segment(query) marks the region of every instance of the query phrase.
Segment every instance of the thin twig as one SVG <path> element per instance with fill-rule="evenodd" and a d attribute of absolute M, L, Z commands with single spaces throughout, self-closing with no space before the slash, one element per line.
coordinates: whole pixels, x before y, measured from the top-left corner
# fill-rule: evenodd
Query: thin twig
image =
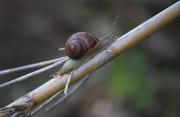
<path fill-rule="evenodd" d="M 20 82 L 25 80 L 31 77 L 46 71 L 59 65 L 64 64 L 62 63 L 68 59 L 67 57 L 62 57 L 61 60 L 59 58 L 58 62 L 57 62 L 53 64 L 40 69 L 33 72 L 27 74 L 23 76 L 17 78 L 8 82 L 4 83 L 0 85 L 0 88 L 3 88 L 9 86 L 18 82 Z"/>
<path fill-rule="evenodd" d="M 25 70 L 38 67 L 42 67 L 47 65 L 60 61 L 58 60 L 63 60 L 60 58 L 56 59 L 54 59 L 50 60 L 37 63 L 27 65 L 13 68 L 8 69 L 4 70 L 1 70 L 0 72 L 0 76 L 3 75 L 11 73 Z"/>
<path fill-rule="evenodd" d="M 57 50 L 62 51 L 66 50 L 64 49 L 66 48 L 60 48 Z"/>
<path fill-rule="evenodd" d="M 68 77 L 67 82 L 64 89 L 64 94 L 66 95 L 69 87 L 70 81 L 72 77 L 73 72 L 71 72 L 69 78 Z"/>

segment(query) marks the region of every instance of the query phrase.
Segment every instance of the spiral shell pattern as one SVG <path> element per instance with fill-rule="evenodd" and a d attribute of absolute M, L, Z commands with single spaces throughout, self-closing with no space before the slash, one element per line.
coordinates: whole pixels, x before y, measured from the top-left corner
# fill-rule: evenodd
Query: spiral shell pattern
<path fill-rule="evenodd" d="M 99 43 L 99 39 L 96 38 L 96 37 L 89 33 L 85 32 L 79 32 L 74 34 L 70 37 L 69 37 L 68 41 L 66 43 L 65 47 L 66 55 L 70 58 L 76 60 L 80 59 L 81 58 L 88 52 L 92 49 Z"/>

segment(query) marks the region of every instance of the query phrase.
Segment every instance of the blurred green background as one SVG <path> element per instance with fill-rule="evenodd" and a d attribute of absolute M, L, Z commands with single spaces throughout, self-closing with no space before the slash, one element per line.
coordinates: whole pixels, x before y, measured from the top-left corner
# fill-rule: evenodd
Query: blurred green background
<path fill-rule="evenodd" d="M 95 72 L 91 78 L 73 95 L 66 101 L 50 112 L 46 112 L 43 110 L 35 115 L 38 117 L 50 116 L 57 117 L 112 117 L 180 117 L 180 60 L 180 25 L 179 18 L 167 27 L 130 49 L 99 70 Z M 57 51 L 58 48 L 63 47 L 65 42 L 69 36 L 76 32 L 82 31 L 89 32 L 99 37 L 106 35 L 112 30 L 112 26 L 116 16 L 119 16 L 116 26 L 116 36 L 120 36 L 153 16 L 169 6 L 176 2 L 176 0 L 78 0 L 74 1 L 62 0 L 31 0 L 27 1 L 23 0 L 0 0 L 0 70 L 4 69 L 47 60 L 64 56 L 64 53 Z M 32 78 L 31 79 L 4 89 L 0 89 L 0 107 L 3 107 L 19 97 L 34 89 L 38 86 L 49 80 L 51 74 L 55 72 L 52 70 L 48 72 Z M 32 70 L 21 73 L 17 73 L 0 77 L 0 83 L 13 79 L 23 74 L 31 72 Z"/>

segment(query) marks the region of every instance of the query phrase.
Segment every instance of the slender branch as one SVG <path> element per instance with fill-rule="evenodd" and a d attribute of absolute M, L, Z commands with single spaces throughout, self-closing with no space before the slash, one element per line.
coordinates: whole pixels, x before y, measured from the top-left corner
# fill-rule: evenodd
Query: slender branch
<path fill-rule="evenodd" d="M 63 58 L 59 59 L 59 61 L 53 64 L 40 69 L 33 72 L 27 74 L 23 76 L 16 78 L 13 80 L 6 82 L 2 84 L 0 84 L 0 89 L 14 84 L 18 82 L 21 82 L 28 79 L 29 78 L 36 75 L 46 71 L 59 65 L 64 64 L 62 63 L 68 59 L 67 57 L 61 57 Z"/>
<path fill-rule="evenodd" d="M 73 72 L 70 84 L 71 85 L 77 81 L 78 81 L 83 78 L 90 73 L 91 73 L 108 62 L 121 53 L 134 45 L 138 43 L 142 40 L 145 39 L 162 28 L 164 26 L 171 22 L 180 16 L 180 1 L 179 1 L 174 4 L 168 8 L 158 14 L 140 25 L 124 35 L 120 37 L 111 45 L 103 51 L 98 54 L 90 60 L 84 64 L 79 67 L 79 68 L 72 71 Z M 67 73 L 62 76 L 56 77 L 52 79 L 46 83 L 29 93 L 10 104 L 5 108 L 10 108 L 19 105 L 24 105 L 24 107 L 30 107 L 32 108 L 37 105 L 45 101 L 60 91 L 64 89 L 65 85 L 70 74 Z M 0 115 L 1 117 L 1 113 L 0 111 Z"/>
<path fill-rule="evenodd" d="M 0 76 L 3 75 L 15 72 L 20 71 L 21 71 L 33 68 L 46 66 L 47 65 L 57 62 L 62 59 L 60 58 L 56 59 L 54 59 L 50 60 L 37 63 L 27 65 L 14 68 L 7 69 L 5 70 L 1 70 L 0 72 Z"/>

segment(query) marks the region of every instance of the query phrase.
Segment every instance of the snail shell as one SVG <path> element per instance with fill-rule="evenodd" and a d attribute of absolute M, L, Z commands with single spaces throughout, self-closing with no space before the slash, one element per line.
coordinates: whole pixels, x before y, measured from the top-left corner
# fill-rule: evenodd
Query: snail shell
<path fill-rule="evenodd" d="M 69 37 L 65 45 L 65 47 L 66 55 L 70 58 L 74 60 L 77 60 L 83 57 L 86 53 L 90 52 L 93 48 L 95 48 L 100 41 L 99 39 L 98 39 L 93 35 L 89 33 L 85 32 L 79 32 L 74 34 L 70 37 Z"/>

